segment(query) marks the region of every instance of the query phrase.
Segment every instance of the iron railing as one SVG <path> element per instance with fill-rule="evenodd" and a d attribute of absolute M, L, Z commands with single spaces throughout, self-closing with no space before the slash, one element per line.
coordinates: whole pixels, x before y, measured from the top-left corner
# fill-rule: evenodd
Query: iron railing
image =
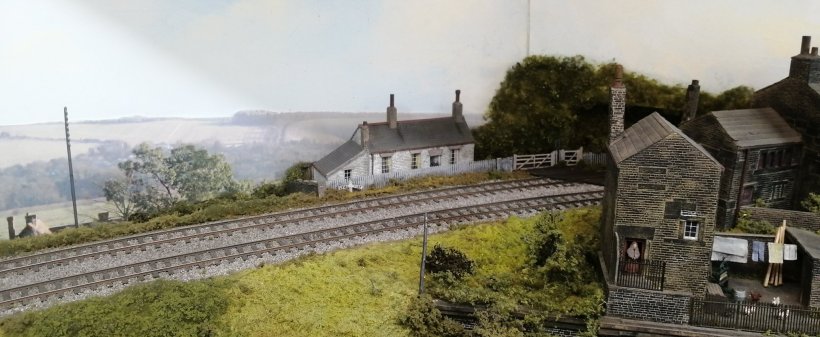
<path fill-rule="evenodd" d="M 665 276 L 665 267 L 666 263 L 662 261 L 644 260 L 620 259 L 618 274 L 616 278 L 618 286 L 651 290 L 656 290 L 660 291 L 664 290 Z"/>
<path fill-rule="evenodd" d="M 693 298 L 691 303 L 690 316 L 690 325 L 734 329 L 760 332 L 799 333 L 810 335 L 820 335 L 820 309 L 786 305 L 760 304 L 752 302 L 729 302 L 707 301 Z"/>

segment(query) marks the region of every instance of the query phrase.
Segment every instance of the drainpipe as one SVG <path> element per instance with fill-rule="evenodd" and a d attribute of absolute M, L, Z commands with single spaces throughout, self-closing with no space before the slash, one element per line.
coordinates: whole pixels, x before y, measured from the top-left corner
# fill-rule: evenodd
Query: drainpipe
<path fill-rule="evenodd" d="M 740 211 L 742 192 L 743 194 L 745 180 L 745 176 L 749 162 L 749 150 L 744 148 L 744 161 L 741 173 L 740 181 L 739 186 L 739 190 L 737 194 L 736 206 L 734 214 L 734 218 L 735 222 L 737 221 Z M 724 225 L 725 228 L 725 222 Z"/>
<path fill-rule="evenodd" d="M 617 252 L 615 260 L 614 281 L 614 285 L 618 285 L 619 268 L 619 263 L 620 257 L 619 259 L 620 252 L 618 247 L 620 247 L 619 242 L 619 236 L 617 232 L 614 232 L 615 236 L 615 247 L 617 251 Z"/>

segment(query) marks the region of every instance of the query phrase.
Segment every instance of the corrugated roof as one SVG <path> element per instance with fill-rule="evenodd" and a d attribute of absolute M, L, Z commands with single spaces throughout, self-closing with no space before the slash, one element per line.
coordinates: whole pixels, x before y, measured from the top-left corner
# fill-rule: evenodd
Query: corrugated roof
<path fill-rule="evenodd" d="M 321 159 L 314 163 L 314 167 L 322 173 L 326 175 L 336 169 L 346 164 L 364 150 L 359 144 L 352 140 L 349 140 Z"/>
<path fill-rule="evenodd" d="M 379 123 L 369 124 L 369 136 L 368 148 L 371 153 L 380 153 L 414 149 L 449 146 L 473 143 L 475 142 L 470 130 L 465 122 L 456 122 L 451 116 L 439 118 L 398 121 L 396 129 L 390 129 L 388 123 Z"/>
<path fill-rule="evenodd" d="M 785 120 L 773 108 L 760 108 L 756 109 L 750 109 L 717 111 L 711 112 L 715 117 L 720 125 L 739 147 L 744 148 L 769 145 L 791 143 L 797 143 L 801 141 L 801 136 L 787 124 Z"/>
<path fill-rule="evenodd" d="M 677 133 L 715 163 L 717 166 L 722 167 L 717 160 L 708 153 L 701 145 L 694 141 L 656 112 L 653 113 L 637 122 L 627 129 L 609 145 L 609 150 L 616 164 L 625 160 L 665 138 L 673 133 Z"/>

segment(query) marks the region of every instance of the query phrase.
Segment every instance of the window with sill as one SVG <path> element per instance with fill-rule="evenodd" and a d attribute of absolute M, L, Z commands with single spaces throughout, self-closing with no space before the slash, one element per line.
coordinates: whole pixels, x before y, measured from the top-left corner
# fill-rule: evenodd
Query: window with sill
<path fill-rule="evenodd" d="M 685 220 L 681 220 L 683 232 L 682 238 L 685 240 L 698 240 L 699 230 L 699 226 L 700 222 L 698 220 L 689 219 Z"/>
<path fill-rule="evenodd" d="M 344 171 L 344 179 L 346 180 L 350 180 L 352 175 L 352 169 L 347 169 L 345 170 Z"/>
<path fill-rule="evenodd" d="M 775 200 L 782 199 L 785 197 L 784 192 L 786 183 L 784 182 L 780 182 L 772 185 L 771 197 L 770 200 Z"/>
<path fill-rule="evenodd" d="M 390 171 L 391 161 L 391 157 L 381 157 L 381 173 L 389 173 Z"/>
<path fill-rule="evenodd" d="M 449 164 L 451 165 L 455 165 L 457 162 L 458 153 L 458 149 L 451 149 L 450 154 L 450 160 Z"/>
<path fill-rule="evenodd" d="M 420 166 L 420 153 L 412 153 L 411 156 L 411 169 L 418 169 Z"/>
<path fill-rule="evenodd" d="M 430 166 L 433 167 L 440 166 L 441 164 L 441 155 L 430 156 Z"/>

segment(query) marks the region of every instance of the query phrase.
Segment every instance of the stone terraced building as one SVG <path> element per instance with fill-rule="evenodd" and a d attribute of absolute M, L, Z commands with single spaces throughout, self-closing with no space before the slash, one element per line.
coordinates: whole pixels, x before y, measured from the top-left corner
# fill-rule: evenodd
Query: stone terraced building
<path fill-rule="evenodd" d="M 474 161 L 474 139 L 463 115 L 463 106 L 460 100 L 460 91 L 457 89 L 455 101 L 452 106 L 452 115 L 447 117 L 399 121 L 393 95 L 390 95 L 390 104 L 386 112 L 386 122 L 371 123 L 365 122 L 359 125 L 349 140 L 311 166 L 313 179 L 321 183 L 333 180 L 348 180 L 355 177 L 400 171 L 405 170 L 409 171 L 429 167 L 450 166 Z"/>

